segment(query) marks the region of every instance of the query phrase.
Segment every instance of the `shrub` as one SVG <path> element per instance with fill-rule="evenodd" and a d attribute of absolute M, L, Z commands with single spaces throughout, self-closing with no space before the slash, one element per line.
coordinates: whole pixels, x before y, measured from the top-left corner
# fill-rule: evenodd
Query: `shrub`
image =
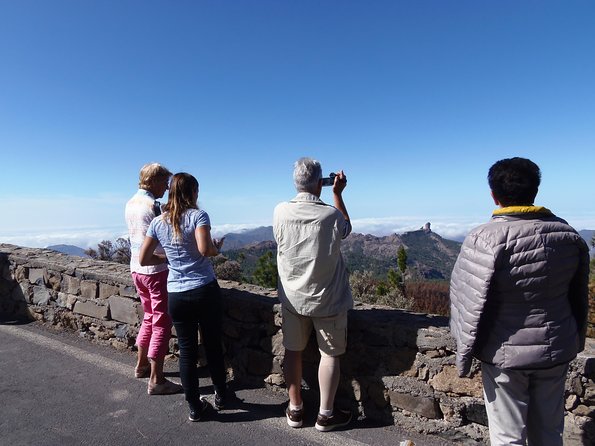
<path fill-rule="evenodd" d="M 406 294 L 412 302 L 412 310 L 416 312 L 449 316 L 449 283 L 446 281 L 413 281 L 405 283 Z"/>
<path fill-rule="evenodd" d="M 214 267 L 215 273 L 218 279 L 226 280 L 230 280 L 239 282 L 243 282 L 242 269 L 240 263 L 234 260 L 230 260 L 222 255 L 218 255 L 212 258 L 212 262 Z"/>
<path fill-rule="evenodd" d="M 277 288 L 277 280 L 278 276 L 277 265 L 274 261 L 272 252 L 268 251 L 258 258 L 257 264 L 253 276 L 254 283 L 263 287 L 270 288 Z"/>
<path fill-rule="evenodd" d="M 130 240 L 127 238 L 119 238 L 114 242 L 108 240 L 104 240 L 97 245 L 97 250 L 90 248 L 84 251 L 88 256 L 94 259 L 99 260 L 111 261 L 124 264 L 129 264 L 131 256 Z"/>
<path fill-rule="evenodd" d="M 349 281 L 353 297 L 357 300 L 364 303 L 389 306 L 394 308 L 407 309 L 411 309 L 411 303 L 402 292 L 398 286 L 393 286 L 389 283 L 375 278 L 371 271 L 356 271 L 350 274 Z"/>

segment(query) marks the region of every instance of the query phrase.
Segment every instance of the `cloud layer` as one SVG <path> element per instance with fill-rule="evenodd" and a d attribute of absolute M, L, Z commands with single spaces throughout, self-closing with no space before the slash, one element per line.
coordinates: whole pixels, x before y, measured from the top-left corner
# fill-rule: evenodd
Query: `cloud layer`
<path fill-rule="evenodd" d="M 64 244 L 73 245 L 83 248 L 95 247 L 100 242 L 104 240 L 114 240 L 120 237 L 127 237 L 127 228 L 123 225 L 118 226 L 96 227 L 66 227 L 60 230 L 32 231 L 3 231 L 4 234 L 0 235 L 0 243 L 5 243 L 29 247 L 43 248 L 51 245 Z M 420 229 L 427 223 L 431 223 L 431 230 L 446 239 L 461 241 L 472 228 L 488 220 L 457 218 L 428 218 L 412 216 L 400 217 L 368 218 L 352 220 L 353 232 L 383 236 L 395 233 L 400 234 L 406 232 Z M 234 233 L 263 226 L 269 226 L 271 222 L 262 222 L 258 223 L 214 225 L 211 233 L 215 237 L 220 237 L 228 233 Z M 568 222 L 578 230 L 585 229 L 592 229 L 591 219 L 578 219 Z"/>

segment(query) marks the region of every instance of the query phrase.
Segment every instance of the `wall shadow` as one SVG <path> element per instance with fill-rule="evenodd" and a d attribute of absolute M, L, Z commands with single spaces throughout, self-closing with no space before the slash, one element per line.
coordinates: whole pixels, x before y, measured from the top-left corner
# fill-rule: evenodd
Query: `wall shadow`
<path fill-rule="evenodd" d="M 413 394 L 402 382 L 410 378 L 410 382 L 417 381 L 418 372 L 416 364 L 417 355 L 420 351 L 420 329 L 437 328 L 448 328 L 448 317 L 406 312 L 398 309 L 370 307 L 349 311 L 348 340 L 347 352 L 342 359 L 342 370 L 341 393 L 349 398 L 348 402 L 353 409 L 360 409 L 365 419 L 370 419 L 377 425 L 390 425 L 394 424 L 392 398 L 414 399 L 419 397 L 423 404 L 423 411 L 420 415 L 429 415 L 437 418 L 442 416 L 437 401 L 433 402 L 431 398 Z M 442 335 L 437 341 L 437 348 L 442 344 L 445 349 L 447 342 Z M 393 402 L 398 407 L 399 402 Z"/>
<path fill-rule="evenodd" d="M 27 299 L 17 279 L 13 277 L 10 267 L 9 256 L 5 252 L 0 252 L 0 324 L 6 325 L 10 324 L 14 325 L 26 324 L 34 321 L 28 310 L 28 304 Z"/>
<path fill-rule="evenodd" d="M 279 346 L 274 344 L 274 338 L 278 333 L 281 327 L 275 325 L 275 305 L 279 305 L 277 299 L 234 288 L 222 288 L 222 295 L 224 307 L 223 328 L 223 338 L 225 359 L 228 372 L 228 378 L 236 389 L 243 388 L 265 388 L 265 379 L 270 375 L 276 373 L 282 373 Z"/>

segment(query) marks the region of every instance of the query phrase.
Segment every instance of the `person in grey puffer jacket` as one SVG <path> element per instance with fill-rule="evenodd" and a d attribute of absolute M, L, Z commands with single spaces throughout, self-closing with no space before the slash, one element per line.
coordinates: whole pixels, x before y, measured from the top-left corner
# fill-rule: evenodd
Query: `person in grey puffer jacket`
<path fill-rule="evenodd" d="M 573 228 L 546 208 L 533 205 L 541 179 L 539 167 L 527 158 L 512 158 L 498 161 L 489 169 L 488 180 L 497 209 L 489 222 L 472 230 L 465 239 L 451 275 L 450 292 L 451 306 L 450 327 L 457 344 L 456 363 L 460 377 L 470 375 L 473 356 L 481 361 L 485 405 L 488 416 L 491 445 L 561 445 L 564 422 L 564 386 L 569 363 L 584 348 L 587 324 L 589 259 L 587 244 Z"/>

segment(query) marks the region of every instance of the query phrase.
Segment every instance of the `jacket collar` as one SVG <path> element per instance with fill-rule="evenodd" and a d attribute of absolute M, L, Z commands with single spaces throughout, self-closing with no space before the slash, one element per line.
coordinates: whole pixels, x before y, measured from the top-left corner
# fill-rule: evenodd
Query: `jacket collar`
<path fill-rule="evenodd" d="M 308 192 L 300 192 L 290 201 L 295 202 L 310 202 L 323 203 L 321 199 L 315 195 Z"/>
<path fill-rule="evenodd" d="M 552 212 L 548 209 L 542 206 L 510 206 L 502 208 L 496 209 L 492 214 L 492 216 L 509 215 L 518 215 L 536 213 L 547 215 L 552 215 Z"/>

